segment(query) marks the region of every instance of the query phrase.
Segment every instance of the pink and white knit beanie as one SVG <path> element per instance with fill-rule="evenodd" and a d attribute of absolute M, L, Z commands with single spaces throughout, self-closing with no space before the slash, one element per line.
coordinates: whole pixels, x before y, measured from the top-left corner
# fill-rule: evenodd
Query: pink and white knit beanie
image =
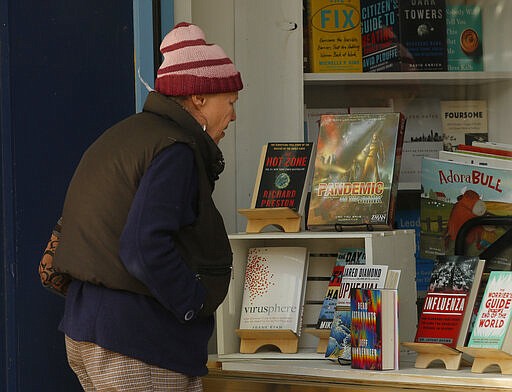
<path fill-rule="evenodd" d="M 164 38 L 160 46 L 160 50 L 164 58 L 158 71 L 154 89 L 164 95 L 175 96 L 184 96 L 194 94 L 203 94 L 232 92 L 241 90 L 243 86 L 240 74 L 231 61 L 220 46 L 206 43 L 204 33 L 198 26 L 184 22 L 176 25 Z"/>

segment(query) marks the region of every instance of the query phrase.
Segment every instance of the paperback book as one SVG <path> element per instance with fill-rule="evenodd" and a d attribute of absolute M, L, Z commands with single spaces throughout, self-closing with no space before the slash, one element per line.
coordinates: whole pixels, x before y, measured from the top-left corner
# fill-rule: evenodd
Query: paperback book
<path fill-rule="evenodd" d="M 480 5 L 447 5 L 446 13 L 447 35 L 448 71 L 461 72 L 468 72 L 483 71 L 483 47 L 482 24 L 482 13 Z"/>
<path fill-rule="evenodd" d="M 420 243 L 420 255 L 424 258 L 434 259 L 438 255 L 455 255 L 455 246 L 459 230 L 468 220 L 478 217 L 496 217 L 512 215 L 512 169 L 488 167 L 430 158 L 424 158 L 422 168 L 422 189 L 420 213 L 421 224 Z M 471 228 L 463 238 L 464 250 L 456 253 L 470 255 L 479 255 L 507 231 L 507 226 L 489 225 L 482 225 Z M 505 270 L 511 267 L 511 251 L 504 250 L 499 256 L 490 260 L 487 266 L 488 270 L 498 269 Z"/>
<path fill-rule="evenodd" d="M 351 332 L 350 292 L 352 288 L 364 288 L 369 289 L 384 288 L 388 271 L 388 265 L 351 265 L 345 267 L 343 274 L 338 298 L 326 350 L 325 357 L 330 359 L 341 360 L 349 363 L 351 358 Z"/>
<path fill-rule="evenodd" d="M 344 248 L 339 251 L 328 285 L 318 319 L 317 325 L 317 329 L 331 329 L 332 322 L 339 294 L 343 272 L 346 265 L 355 264 L 365 264 L 366 261 L 364 248 Z"/>
<path fill-rule="evenodd" d="M 252 199 L 251 208 L 266 208 L 287 207 L 297 211 L 301 216 L 304 212 L 313 163 L 312 157 L 313 151 L 313 143 L 293 142 L 272 142 L 262 147 L 262 150 Z"/>
<path fill-rule="evenodd" d="M 310 38 L 309 46 L 310 54 L 309 58 L 311 72 L 317 73 L 330 72 L 362 72 L 361 18 L 360 0 L 345 0 L 341 2 L 334 2 L 330 0 L 309 0 L 308 14 Z"/>
<path fill-rule="evenodd" d="M 452 256 L 438 256 L 431 275 L 430 284 L 420 317 L 415 342 L 424 343 L 441 343 L 453 348 L 465 345 L 471 320 L 475 313 L 475 303 L 484 267 L 485 261 L 473 256 L 450 255 Z"/>
<path fill-rule="evenodd" d="M 288 329 L 299 335 L 305 291 L 305 283 L 307 275 L 307 261 L 308 253 L 306 247 L 257 247 L 249 249 L 245 275 L 241 312 L 240 329 Z"/>
<path fill-rule="evenodd" d="M 472 145 L 473 141 L 484 142 L 488 140 L 488 127 L 487 104 L 487 100 L 440 100 L 443 137 L 443 149 L 447 151 L 455 151 L 459 144 Z"/>
<path fill-rule="evenodd" d="M 512 331 L 510 322 L 512 315 L 512 271 L 491 271 L 486 285 L 485 290 L 468 344 L 468 347 L 488 348 L 499 349 L 512 354 Z"/>
<path fill-rule="evenodd" d="M 368 289 L 354 288 L 351 293 L 351 367 L 355 369 L 378 370 L 387 370 L 398 369 L 399 365 L 398 311 L 398 301 L 397 290 L 385 289 Z"/>
<path fill-rule="evenodd" d="M 399 0 L 399 4 L 400 34 L 401 42 L 405 49 L 402 56 L 403 70 L 407 71 L 422 72 L 447 71 L 447 42 L 446 7 L 445 0 L 425 1 L 421 1 Z"/>
<path fill-rule="evenodd" d="M 400 113 L 369 113 L 363 114 L 329 115 L 322 116 L 317 148 L 308 218 L 308 228 L 312 230 L 348 230 L 391 229 L 393 225 L 396 196 L 405 122 L 405 117 Z"/>
<path fill-rule="evenodd" d="M 396 72 L 400 71 L 400 50 L 399 25 L 398 2 L 395 0 L 361 0 L 361 28 L 363 59 L 363 72 Z"/>

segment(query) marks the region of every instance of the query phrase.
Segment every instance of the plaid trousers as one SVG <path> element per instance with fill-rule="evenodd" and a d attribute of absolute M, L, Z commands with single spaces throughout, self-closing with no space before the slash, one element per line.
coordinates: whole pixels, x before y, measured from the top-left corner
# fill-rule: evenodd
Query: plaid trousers
<path fill-rule="evenodd" d="M 203 392 L 201 377 L 188 376 L 165 369 L 160 368 L 103 348 L 93 343 L 76 341 L 66 336 L 65 341 L 68 360 L 70 366 L 77 376 L 85 392 L 119 392 L 123 391 L 136 392 Z"/>

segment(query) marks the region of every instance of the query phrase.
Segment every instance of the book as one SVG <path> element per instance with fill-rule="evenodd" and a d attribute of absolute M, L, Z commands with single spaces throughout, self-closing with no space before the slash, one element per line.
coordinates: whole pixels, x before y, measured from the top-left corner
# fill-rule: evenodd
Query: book
<path fill-rule="evenodd" d="M 443 149 L 443 143 L 442 124 L 440 114 L 440 103 L 439 99 L 429 98 L 394 98 L 394 110 L 404 113 L 407 119 L 407 127 L 405 132 L 400 170 L 400 189 L 421 189 L 421 165 L 423 157 L 438 157 L 438 151 Z"/>
<path fill-rule="evenodd" d="M 480 166 L 499 168 L 503 168 L 512 169 L 512 159 L 508 159 L 502 156 L 495 156 L 488 154 L 473 154 L 465 152 L 455 151 L 439 151 L 439 158 L 444 160 L 451 161 Z"/>
<path fill-rule="evenodd" d="M 305 111 L 307 131 L 306 134 L 306 141 L 309 142 L 317 143 L 320 126 L 320 120 L 322 115 L 331 114 L 348 114 L 348 108 L 306 108 Z"/>
<path fill-rule="evenodd" d="M 351 294 L 351 367 L 355 369 L 380 370 L 387 370 L 398 369 L 399 365 L 398 313 L 398 301 L 397 290 L 391 289 L 371 289 L 353 288 Z"/>
<path fill-rule="evenodd" d="M 362 50 L 363 72 L 397 72 L 401 70 L 400 51 L 399 25 L 398 4 L 397 0 L 361 0 L 361 26 Z"/>
<path fill-rule="evenodd" d="M 507 143 L 503 143 L 491 141 L 486 141 L 482 142 L 478 141 L 473 141 L 472 144 L 473 146 L 489 148 L 494 148 L 500 150 L 512 151 L 512 144 Z"/>
<path fill-rule="evenodd" d="M 492 147 L 481 147 L 477 145 L 470 145 L 460 144 L 456 146 L 456 151 L 469 153 L 474 154 L 485 154 L 488 156 L 497 156 L 509 158 L 512 158 L 512 151 L 500 148 Z"/>
<path fill-rule="evenodd" d="M 447 71 L 447 47 L 446 4 L 445 0 L 425 1 L 421 1 L 399 0 L 399 9 L 400 37 L 401 43 L 405 49 L 401 60 L 403 64 L 402 70 L 407 71 L 422 72 Z"/>
<path fill-rule="evenodd" d="M 448 71 L 463 72 L 468 72 L 483 71 L 483 46 L 482 23 L 482 11 L 480 5 L 447 5 L 446 10 L 447 40 Z"/>
<path fill-rule="evenodd" d="M 420 257 L 434 259 L 438 255 L 455 255 L 455 245 L 460 228 L 470 219 L 478 217 L 496 217 L 512 215 L 512 173 L 511 169 L 487 167 L 431 158 L 424 158 L 422 168 L 422 188 L 420 212 L 421 225 L 420 242 Z M 464 254 L 472 256 L 479 255 L 507 231 L 506 227 L 494 225 L 483 225 L 472 227 L 462 240 Z M 498 256 L 488 261 L 488 269 L 510 269 L 512 255 L 510 251 L 506 249 Z"/>
<path fill-rule="evenodd" d="M 392 228 L 394 220 L 394 211 L 403 138 L 405 127 L 405 117 L 400 113 L 369 113 L 363 114 L 329 115 L 322 116 L 315 161 L 311 195 L 308 216 L 308 229 L 313 230 L 334 230 L 345 229 L 349 230 L 388 229 Z"/>
<path fill-rule="evenodd" d="M 475 141 L 483 142 L 488 140 L 488 125 L 487 104 L 487 100 L 441 100 L 440 102 L 443 138 L 443 149 L 449 151 L 454 151 L 457 145 L 462 144 L 470 145 Z"/>
<path fill-rule="evenodd" d="M 345 0 L 341 2 L 333 2 L 329 0 L 309 0 L 308 6 L 309 22 L 308 28 L 310 33 L 309 47 L 310 53 L 309 59 L 311 72 L 317 73 L 332 72 L 362 72 L 361 20 L 360 0 Z"/>
<path fill-rule="evenodd" d="M 246 267 L 240 319 L 240 329 L 288 329 L 300 335 L 301 318 L 305 292 L 305 282 L 307 275 L 307 261 L 308 253 L 306 247 L 256 247 L 248 249 L 247 263 Z"/>
<path fill-rule="evenodd" d="M 512 353 L 512 330 L 510 322 L 512 315 L 512 271 L 491 271 L 489 276 L 470 338 L 468 343 L 468 347 L 490 348 L 503 350 L 508 353 Z"/>
<path fill-rule="evenodd" d="M 474 307 L 484 267 L 485 261 L 475 256 L 451 255 L 447 256 L 438 256 L 433 269 L 427 294 L 419 320 L 415 341 L 421 343 L 441 343 L 453 348 L 465 345 L 471 319 L 474 313 Z"/>
<path fill-rule="evenodd" d="M 264 208 L 287 207 L 292 209 L 303 215 L 305 209 L 305 205 L 313 162 L 313 143 L 293 142 L 272 142 L 263 146 L 262 150 L 251 204 L 251 208 Z"/>
<path fill-rule="evenodd" d="M 339 360 L 338 358 L 349 363 L 351 356 L 351 343 L 350 339 L 351 323 L 350 300 L 351 288 L 365 288 L 369 289 L 376 288 L 384 288 L 388 271 L 388 265 L 347 265 L 343 272 L 340 288 L 325 354 L 326 358 Z"/>
<path fill-rule="evenodd" d="M 339 251 L 327 288 L 321 309 L 318 318 L 316 329 L 331 329 L 332 322 L 341 285 L 341 280 L 344 269 L 346 265 L 355 264 L 366 264 L 365 249 L 363 248 L 344 248 Z"/>

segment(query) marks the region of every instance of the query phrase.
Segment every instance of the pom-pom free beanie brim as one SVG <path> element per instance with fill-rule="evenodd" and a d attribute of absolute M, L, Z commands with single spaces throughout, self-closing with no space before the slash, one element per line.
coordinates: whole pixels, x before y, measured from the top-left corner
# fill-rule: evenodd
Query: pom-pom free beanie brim
<path fill-rule="evenodd" d="M 183 22 L 178 24 L 166 35 L 161 44 L 160 50 L 164 58 L 162 64 L 158 70 L 155 82 L 155 90 L 165 95 L 172 96 L 183 96 L 195 94 L 212 94 L 239 91 L 244 87 L 239 73 L 232 62 L 220 46 L 206 43 L 204 32 L 196 25 Z"/>

